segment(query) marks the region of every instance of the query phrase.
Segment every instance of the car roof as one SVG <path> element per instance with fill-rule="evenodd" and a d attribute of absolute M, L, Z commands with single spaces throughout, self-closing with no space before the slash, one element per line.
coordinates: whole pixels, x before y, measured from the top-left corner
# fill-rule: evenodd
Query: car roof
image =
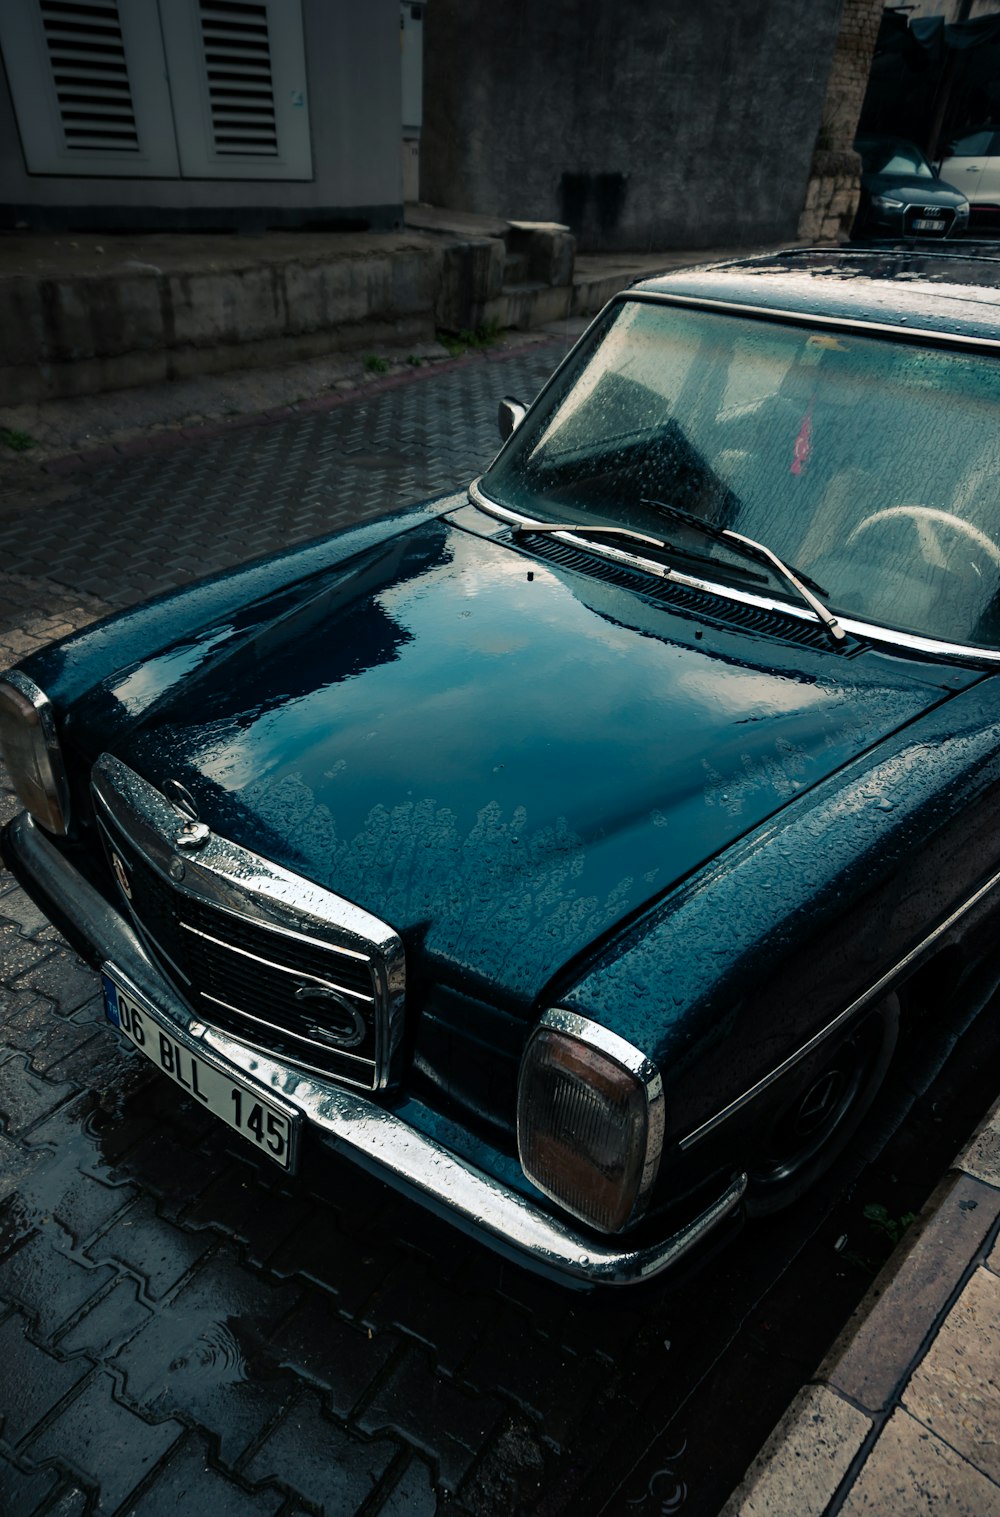
<path fill-rule="evenodd" d="M 837 321 L 865 323 L 949 336 L 970 337 L 1000 343 L 1000 257 L 977 251 L 941 251 L 844 248 L 816 248 L 791 250 L 680 270 L 638 282 L 629 293 L 683 297 L 699 301 L 716 301 Z"/>

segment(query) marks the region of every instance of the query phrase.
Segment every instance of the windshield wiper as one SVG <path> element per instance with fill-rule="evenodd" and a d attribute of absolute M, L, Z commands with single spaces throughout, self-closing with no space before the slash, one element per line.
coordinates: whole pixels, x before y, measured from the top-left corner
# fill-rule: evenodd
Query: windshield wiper
<path fill-rule="evenodd" d="M 812 609 L 835 642 L 843 641 L 846 635 L 841 625 L 803 581 L 807 577 L 798 575 L 767 547 L 743 535 L 707 522 L 682 509 L 653 498 L 642 498 L 641 503 L 652 507 L 670 517 L 693 526 L 707 536 L 736 545 L 744 552 L 764 562 L 777 571 L 798 593 Z M 550 533 L 569 532 L 581 537 L 590 537 L 604 535 L 622 537 L 649 545 L 663 552 L 676 551 L 669 542 L 621 526 L 584 523 L 555 523 L 522 517 L 512 520 L 508 507 L 490 512 L 507 522 L 515 535 L 525 532 Z M 664 568 L 663 572 L 667 578 L 675 577 L 670 569 Z M 481 500 L 485 509 L 491 510 L 491 503 Z"/>
<path fill-rule="evenodd" d="M 719 558 L 710 553 L 691 548 L 665 538 L 664 543 L 666 549 L 673 555 L 689 564 L 719 567 Z M 752 586 L 767 587 L 772 581 L 772 576 L 762 567 L 752 567 L 748 564 L 726 564 L 726 574 Z"/>
<path fill-rule="evenodd" d="M 642 498 L 641 504 L 651 507 L 671 518 L 693 527 L 704 535 L 736 548 L 768 564 L 790 584 L 814 611 L 835 642 L 843 641 L 846 635 L 842 626 L 805 583 L 808 577 L 795 571 L 787 565 L 767 546 L 742 534 L 706 521 L 685 510 L 654 498 Z"/>
<path fill-rule="evenodd" d="M 641 503 L 652 507 L 664 514 L 692 526 L 708 537 L 725 542 L 731 542 L 735 540 L 749 551 L 751 547 L 773 564 L 778 557 L 763 545 L 732 531 L 705 520 L 684 509 L 653 498 L 642 498 Z M 799 581 L 818 595 L 825 596 L 828 592 L 805 572 L 795 567 L 782 563 L 785 572 L 793 571 Z"/>
<path fill-rule="evenodd" d="M 543 522 L 522 518 L 510 524 L 511 530 L 515 535 L 525 532 L 546 533 L 569 532 L 585 537 L 600 535 L 622 536 L 663 550 L 670 546 L 662 540 L 618 525 L 602 525 L 587 523 L 561 523 Z"/>

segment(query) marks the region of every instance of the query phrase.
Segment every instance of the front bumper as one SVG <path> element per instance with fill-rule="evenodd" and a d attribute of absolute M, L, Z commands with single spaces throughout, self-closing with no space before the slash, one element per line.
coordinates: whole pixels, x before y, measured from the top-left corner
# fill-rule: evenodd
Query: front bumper
<path fill-rule="evenodd" d="M 172 1035 L 182 1046 L 280 1096 L 334 1150 L 506 1256 L 536 1272 L 578 1287 L 634 1284 L 654 1278 L 678 1262 L 739 1207 L 747 1176 L 738 1176 L 712 1205 L 681 1229 L 655 1244 L 634 1248 L 588 1235 L 558 1220 L 368 1098 L 273 1061 L 196 1019 L 158 970 L 129 924 L 65 857 L 25 812 L 12 822 L 4 834 L 5 852 L 18 876 L 58 920 L 70 922 L 96 962 L 113 965 L 125 975 L 171 1025 Z"/>
<path fill-rule="evenodd" d="M 955 210 L 949 207 L 940 209 L 932 219 L 941 220 L 941 228 L 932 231 L 916 229 L 914 223 L 922 218 L 922 209 L 917 203 L 908 203 L 893 209 L 880 209 L 873 206 L 869 208 L 868 218 L 863 230 L 865 235 L 871 238 L 926 242 L 949 240 L 964 236 L 969 225 L 969 213 Z"/>

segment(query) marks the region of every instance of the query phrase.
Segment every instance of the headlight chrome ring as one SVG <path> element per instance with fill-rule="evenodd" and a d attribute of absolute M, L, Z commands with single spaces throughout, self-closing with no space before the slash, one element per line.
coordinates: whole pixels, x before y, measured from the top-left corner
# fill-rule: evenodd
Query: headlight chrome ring
<path fill-rule="evenodd" d="M 27 811 L 51 833 L 63 836 L 68 830 L 70 816 L 69 789 L 52 704 L 45 692 L 28 676 L 17 668 L 0 675 L 0 748 L 18 796 Z"/>
<path fill-rule="evenodd" d="M 525 1174 L 537 1188 L 577 1218 L 604 1232 L 619 1232 L 642 1216 L 659 1167 L 664 1131 L 664 1101 L 660 1073 L 644 1053 L 602 1025 L 559 1007 L 545 1012 L 524 1051 L 518 1085 L 517 1137 L 520 1161 Z"/>

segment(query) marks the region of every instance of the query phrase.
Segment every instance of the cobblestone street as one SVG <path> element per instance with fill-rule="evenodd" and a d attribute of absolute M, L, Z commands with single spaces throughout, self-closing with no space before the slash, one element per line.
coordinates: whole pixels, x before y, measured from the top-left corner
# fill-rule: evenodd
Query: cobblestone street
<path fill-rule="evenodd" d="M 506 1449 L 536 1479 L 545 1461 L 533 1421 L 550 1419 L 545 1442 L 554 1449 L 602 1383 L 602 1358 L 578 1365 L 575 1353 L 536 1329 L 523 1306 L 490 1307 L 454 1282 L 461 1272 L 504 1273 L 452 1235 L 348 1169 L 310 1177 L 323 1193 L 283 1191 L 210 1125 L 119 1048 L 105 1027 L 96 982 L 6 874 L 0 892 L 4 1045 L 0 1069 L 2 1374 L 14 1391 L 5 1401 L 0 1511 L 168 1512 L 194 1503 L 219 1512 L 426 1512 L 464 1483 L 475 1463 L 475 1501 L 505 1511 Z M 495 448 L 498 369 L 483 361 L 337 408 L 262 427 L 231 428 L 210 442 L 123 460 L 83 477 L 83 490 L 44 514 L 5 519 L 0 534 L 8 622 L 0 632 L 3 664 L 101 614 L 193 578 L 466 482 Z M 531 396 L 562 351 L 550 344 L 504 365 L 503 383 Z M 530 1360 L 532 1388 L 506 1396 L 495 1370 L 505 1362 L 514 1387 L 520 1357 Z M 5 789 L 3 820 L 16 809 Z"/>
<path fill-rule="evenodd" d="M 0 564 L 7 572 L 48 579 L 118 608 L 227 567 L 466 484 L 497 451 L 496 403 L 504 392 L 532 396 L 566 349 L 556 340 L 489 361 L 479 357 L 415 372 L 408 383 L 385 381 L 331 401 L 308 402 L 277 420 L 249 417 L 212 429 L 202 442 L 196 429 L 137 441 L 83 476 L 80 491 L 44 510 L 0 516 Z"/>
<path fill-rule="evenodd" d="M 516 1514 L 715 1513 L 742 1470 L 730 1451 L 734 1398 L 740 1397 L 740 1448 L 751 1456 L 868 1282 L 840 1264 L 825 1285 L 823 1311 L 804 1310 L 842 1226 L 836 1178 L 758 1238 L 701 1264 L 692 1284 L 593 1300 L 535 1281 L 346 1164 L 307 1150 L 301 1174 L 288 1183 L 119 1043 L 105 1021 L 97 982 L 6 873 L 0 880 L 0 1511 L 6 1517 L 182 1517 L 191 1512 L 258 1517 L 419 1517 L 440 1511 L 500 1517 Z M 467 483 L 496 450 L 496 402 L 505 393 L 529 400 L 565 350 L 558 339 L 509 354 L 475 359 L 256 425 L 232 425 L 201 441 L 185 437 L 78 474 L 65 500 L 0 518 L 0 665 L 100 615 L 221 568 Z M 9 786 L 0 793 L 0 823 L 17 809 Z M 913 1180 L 914 1206 L 940 1171 Z M 778 1293 L 793 1261 L 801 1283 Z M 721 1452 L 705 1461 L 706 1438 Z"/>

